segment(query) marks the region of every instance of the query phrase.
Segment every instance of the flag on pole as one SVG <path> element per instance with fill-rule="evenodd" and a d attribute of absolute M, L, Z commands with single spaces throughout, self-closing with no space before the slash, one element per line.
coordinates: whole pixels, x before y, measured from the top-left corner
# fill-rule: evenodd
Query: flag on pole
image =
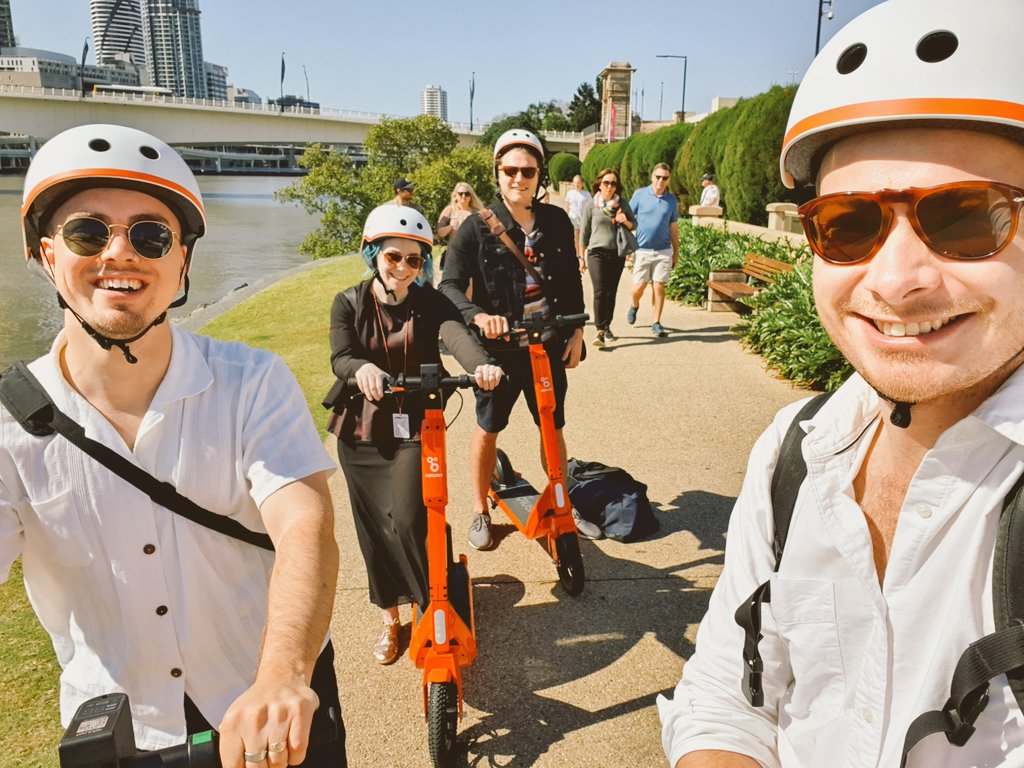
<path fill-rule="evenodd" d="M 285 60 L 285 55 L 282 51 L 281 64 L 281 71 L 280 78 L 282 87 L 283 87 L 283 83 L 285 76 L 286 69 Z"/>
<path fill-rule="evenodd" d="M 83 66 L 85 65 L 86 57 L 89 50 L 88 38 L 86 38 L 84 42 L 81 60 Z"/>
<path fill-rule="evenodd" d="M 84 70 L 87 54 L 89 49 L 88 38 L 85 38 L 82 53 L 80 71 L 80 84 L 82 97 L 84 97 L 86 92 L 86 88 L 84 74 Z"/>

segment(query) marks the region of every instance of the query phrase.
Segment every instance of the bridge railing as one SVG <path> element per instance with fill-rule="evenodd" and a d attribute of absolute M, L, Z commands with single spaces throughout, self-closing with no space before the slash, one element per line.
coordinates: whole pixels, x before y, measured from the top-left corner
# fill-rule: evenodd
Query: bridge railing
<path fill-rule="evenodd" d="M 83 98 L 98 101 L 124 103 L 143 103 L 151 105 L 177 105 L 199 108 L 222 110 L 239 110 L 253 113 L 299 115 L 374 124 L 386 117 L 399 118 L 403 116 L 354 110 L 292 106 L 282 108 L 276 104 L 240 102 L 226 100 L 204 99 L 135 92 L 107 92 L 100 94 L 88 92 L 84 95 L 77 89 L 63 89 L 7 84 L 0 84 L 0 95 L 11 95 L 45 99 L 82 100 Z M 468 123 L 450 121 L 446 124 L 455 132 L 464 134 L 481 135 L 490 127 L 490 123 L 475 123 L 471 131 Z M 544 137 L 551 141 L 578 142 L 584 134 L 577 132 L 542 131 Z"/>

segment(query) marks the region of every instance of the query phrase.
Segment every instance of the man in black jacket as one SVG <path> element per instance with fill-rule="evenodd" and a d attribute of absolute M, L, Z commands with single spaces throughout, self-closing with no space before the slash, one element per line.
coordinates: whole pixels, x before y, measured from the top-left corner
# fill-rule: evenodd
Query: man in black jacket
<path fill-rule="evenodd" d="M 539 312 L 546 317 L 584 312 L 582 284 L 575 252 L 572 224 L 563 209 L 536 200 L 544 172 L 544 150 L 539 140 L 529 131 L 518 129 L 505 132 L 497 141 L 494 153 L 495 173 L 501 197 L 490 208 L 541 279 L 540 285 L 478 215 L 472 215 L 458 231 L 449 248 L 440 288 L 458 307 L 468 323 L 478 326 L 489 350 L 507 374 L 507 383 L 491 392 L 477 392 L 477 428 L 471 450 L 475 515 L 469 531 L 469 544 L 482 551 L 493 547 L 486 495 L 495 465 L 498 434 L 507 426 L 508 417 L 520 393 L 524 393 L 535 422 L 539 420 L 526 341 L 522 335 L 509 336 L 510 324 Z M 564 426 L 564 402 L 567 386 L 565 369 L 577 366 L 583 353 L 583 329 L 576 328 L 567 338 L 557 336 L 546 342 L 557 403 L 554 416 L 563 473 L 567 457 L 562 430 Z M 577 517 L 578 533 L 587 538 L 600 538 L 601 529 Z"/>

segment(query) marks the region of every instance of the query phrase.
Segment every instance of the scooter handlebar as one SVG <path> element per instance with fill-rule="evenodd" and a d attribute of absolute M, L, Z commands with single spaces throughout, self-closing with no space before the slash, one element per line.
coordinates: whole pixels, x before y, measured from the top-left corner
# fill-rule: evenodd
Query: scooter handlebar
<path fill-rule="evenodd" d="M 566 315 L 558 315 L 552 318 L 544 319 L 537 314 L 516 322 L 512 325 L 513 330 L 530 331 L 540 331 L 563 328 L 578 328 L 584 326 L 590 319 L 589 314 L 585 313 Z"/>
<path fill-rule="evenodd" d="M 117 693 L 96 697 L 86 702 L 79 707 L 58 747 L 61 768 L 100 768 L 113 765 L 128 768 L 222 768 L 219 753 L 219 732 L 207 731 L 188 736 L 185 743 L 141 754 L 135 745 L 129 702 L 126 693 Z M 335 707 L 319 709 L 313 715 L 308 746 L 315 747 L 337 739 L 340 731 L 340 716 Z"/>
<path fill-rule="evenodd" d="M 401 374 L 396 377 L 389 376 L 385 378 L 384 389 L 384 395 L 401 395 L 411 392 L 441 390 L 448 393 L 461 388 L 478 388 L 474 376 L 466 375 L 443 377 L 437 375 L 439 367 L 435 365 L 422 365 L 420 376 L 408 376 Z M 349 377 L 346 381 L 346 387 L 358 390 L 358 384 L 355 378 Z"/>

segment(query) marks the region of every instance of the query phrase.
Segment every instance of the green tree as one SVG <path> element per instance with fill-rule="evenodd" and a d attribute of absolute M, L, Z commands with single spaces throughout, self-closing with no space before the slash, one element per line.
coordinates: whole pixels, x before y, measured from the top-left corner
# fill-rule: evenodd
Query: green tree
<path fill-rule="evenodd" d="M 437 117 L 430 115 L 422 115 L 412 118 L 393 119 L 385 117 L 368 131 L 364 145 L 370 165 L 386 165 L 404 174 L 413 173 L 421 165 L 450 152 L 457 146 L 457 138 L 454 132 Z"/>
<path fill-rule="evenodd" d="M 575 175 L 580 173 L 581 165 L 579 158 L 575 155 L 563 152 L 559 152 L 552 157 L 549 164 L 549 173 L 552 183 L 556 186 L 563 181 L 571 181 Z"/>
<path fill-rule="evenodd" d="M 578 87 L 575 94 L 570 102 L 566 111 L 569 122 L 573 131 L 580 131 L 600 121 L 601 103 L 596 90 L 589 82 L 583 82 Z"/>
<path fill-rule="evenodd" d="M 410 178 L 416 183 L 416 197 L 433 227 L 444 207 L 450 203 L 452 189 L 460 182 L 470 184 L 484 203 L 488 204 L 494 196 L 494 183 L 490 152 L 480 147 L 457 147 L 450 153 L 421 166 Z"/>

